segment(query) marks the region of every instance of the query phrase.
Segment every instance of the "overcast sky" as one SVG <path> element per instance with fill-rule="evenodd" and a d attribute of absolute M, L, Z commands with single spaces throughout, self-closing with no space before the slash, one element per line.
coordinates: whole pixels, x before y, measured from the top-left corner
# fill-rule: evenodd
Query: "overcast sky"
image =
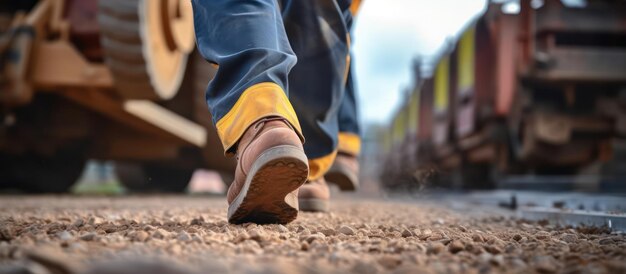
<path fill-rule="evenodd" d="M 411 85 L 411 63 L 415 55 L 435 56 L 448 37 L 455 36 L 467 23 L 484 9 L 486 0 L 365 0 L 358 15 L 354 31 L 354 62 L 359 94 L 361 121 L 366 122 L 386 122 L 398 106 L 401 98 L 401 90 Z"/>

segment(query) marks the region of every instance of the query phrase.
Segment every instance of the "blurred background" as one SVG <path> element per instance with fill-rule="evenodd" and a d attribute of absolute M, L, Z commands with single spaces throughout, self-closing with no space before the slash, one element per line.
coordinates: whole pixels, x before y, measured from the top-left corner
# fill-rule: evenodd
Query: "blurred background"
<path fill-rule="evenodd" d="M 542 0 L 523 1 L 445 0 L 364 0 L 355 22 L 353 51 L 364 143 L 360 193 L 377 196 L 383 191 L 420 191 L 426 189 L 518 189 L 626 193 L 626 1 Z M 217 69 L 201 58 L 195 48 L 190 2 L 179 0 L 148 1 L 130 0 L 23 0 L 0 2 L 0 188 L 4 192 L 41 193 L 94 193 L 197 192 L 221 194 L 232 179 L 233 161 L 224 157 L 204 99 L 205 88 Z"/>
<path fill-rule="evenodd" d="M 363 98 L 377 96 L 377 100 L 369 104 L 363 99 L 365 118 L 370 120 L 367 137 L 376 141 L 373 165 L 377 165 L 381 184 L 388 189 L 420 189 L 425 186 L 461 189 L 526 189 L 540 190 L 625 192 L 624 114 L 626 69 L 625 3 L 621 1 L 477 1 L 448 2 L 442 1 L 389 12 L 396 19 L 411 10 L 416 13 L 406 16 L 408 29 L 403 29 L 396 40 L 390 38 L 379 41 L 388 41 L 392 60 L 397 53 L 397 69 L 380 61 L 373 64 L 357 64 L 357 72 L 370 73 L 369 79 L 360 81 Z M 356 46 L 357 56 L 385 56 L 381 51 L 369 50 L 377 43 L 366 43 Z M 389 34 L 400 28 L 388 26 L 382 32 Z M 366 32 L 364 24 L 357 24 L 357 34 Z M 370 117 L 378 112 L 381 123 Z M 362 21 L 369 15 L 364 7 Z M 385 74 L 385 68 L 392 68 L 393 73 Z M 397 98 L 383 96 L 394 93 Z"/>

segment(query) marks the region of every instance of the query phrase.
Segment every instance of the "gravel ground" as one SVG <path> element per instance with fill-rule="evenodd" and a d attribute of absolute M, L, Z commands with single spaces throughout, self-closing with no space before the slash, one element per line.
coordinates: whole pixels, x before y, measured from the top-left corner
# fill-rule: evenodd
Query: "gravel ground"
<path fill-rule="evenodd" d="M 165 196 L 108 198 L 96 197 L 30 197 L 0 196 L 0 273 L 207 273 L 243 272 L 248 273 L 479 273 L 497 272 L 520 273 L 538 272 L 543 273 L 626 273 L 626 235 L 601 229 L 583 228 L 574 229 L 516 220 L 511 213 L 471 206 L 464 209 L 453 209 L 440 202 L 397 202 L 378 200 L 340 200 L 332 203 L 332 213 L 301 213 L 296 221 L 288 225 L 229 225 L 226 220 L 226 205 L 223 198 Z"/>

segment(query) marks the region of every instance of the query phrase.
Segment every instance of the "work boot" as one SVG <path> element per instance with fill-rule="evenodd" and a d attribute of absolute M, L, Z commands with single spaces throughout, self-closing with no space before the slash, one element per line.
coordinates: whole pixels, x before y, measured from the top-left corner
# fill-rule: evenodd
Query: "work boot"
<path fill-rule="evenodd" d="M 330 183 L 336 184 L 342 191 L 354 191 L 358 188 L 359 184 L 358 178 L 359 168 L 359 164 L 358 160 L 356 156 L 340 152 L 337 155 L 333 164 L 325 175 L 325 179 Z"/>
<path fill-rule="evenodd" d="M 236 224 L 250 222 L 262 224 L 269 223 L 287 224 L 297 217 L 298 209 L 298 188 L 305 183 L 308 176 L 308 161 L 303 149 L 302 142 L 292 126 L 284 119 L 280 117 L 270 117 L 261 119 L 248 128 L 240 140 L 237 147 L 237 165 L 235 173 L 235 178 L 227 193 L 228 209 L 228 222 Z"/>
<path fill-rule="evenodd" d="M 299 204 L 301 211 L 321 212 L 327 212 L 329 209 L 329 205 L 330 193 L 329 188 L 324 178 L 322 177 L 313 181 L 308 181 L 300 188 L 298 196 Z"/>

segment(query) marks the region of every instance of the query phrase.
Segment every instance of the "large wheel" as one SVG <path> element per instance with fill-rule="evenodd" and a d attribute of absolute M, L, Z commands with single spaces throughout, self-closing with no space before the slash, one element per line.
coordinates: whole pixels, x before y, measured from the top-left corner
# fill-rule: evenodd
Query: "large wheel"
<path fill-rule="evenodd" d="M 28 154 L 20 155 L 14 155 L 0 154 L 0 162 L 2 166 L 0 169 L 0 188 L 24 191 L 28 193 L 63 193 L 68 191 L 75 183 L 82 173 L 86 161 L 81 152 L 81 148 L 71 147 L 67 147 L 59 150 L 55 153 L 51 155 Z"/>
<path fill-rule="evenodd" d="M 193 16 L 190 0 L 106 0 L 99 2 L 99 10 L 98 19 L 101 30 L 101 41 L 105 57 L 105 61 L 111 70 L 115 80 L 116 90 L 121 97 L 127 99 L 144 99 L 159 100 L 172 98 L 177 92 L 183 78 L 189 53 L 194 49 Z"/>
<path fill-rule="evenodd" d="M 140 193 L 153 192 L 162 192 L 179 193 L 185 190 L 189 182 L 194 171 L 194 169 L 180 168 L 157 164 L 134 164 L 118 163 L 115 167 L 117 177 L 126 188 L 132 192 Z"/>

